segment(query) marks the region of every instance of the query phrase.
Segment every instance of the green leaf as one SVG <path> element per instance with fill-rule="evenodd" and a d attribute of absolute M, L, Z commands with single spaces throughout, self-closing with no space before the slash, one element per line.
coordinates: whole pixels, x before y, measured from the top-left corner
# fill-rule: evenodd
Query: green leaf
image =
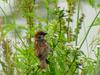
<path fill-rule="evenodd" d="M 95 0 L 88 0 L 89 4 L 93 7 L 95 6 Z"/>
<path fill-rule="evenodd" d="M 13 24 L 6 24 L 8 25 L 4 25 L 3 30 L 2 32 L 4 36 L 9 32 L 13 30 L 14 28 L 15 30 L 15 25 Z"/>
<path fill-rule="evenodd" d="M 100 8 L 100 4 L 98 4 L 97 7 Z"/>
<path fill-rule="evenodd" d="M 100 25 L 100 18 L 97 18 L 94 24 L 94 26 Z"/>

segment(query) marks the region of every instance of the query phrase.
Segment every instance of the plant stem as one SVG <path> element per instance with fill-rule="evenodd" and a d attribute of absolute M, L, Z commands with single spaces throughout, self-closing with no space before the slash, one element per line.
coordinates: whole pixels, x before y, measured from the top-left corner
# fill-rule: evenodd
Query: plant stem
<path fill-rule="evenodd" d="M 76 61 L 78 58 L 77 52 L 75 52 L 75 55 L 70 65 L 69 64 L 69 68 L 66 73 L 66 74 L 70 71 L 73 66 L 74 62 L 76 65 Z M 75 72 L 77 70 L 75 69 L 73 72 Z"/>
<path fill-rule="evenodd" d="M 27 47 L 21 37 L 18 33 L 16 29 L 15 30 L 15 31 L 17 35 L 21 41 L 25 48 L 27 48 Z"/>
<path fill-rule="evenodd" d="M 100 13 L 100 10 L 95 17 L 88 30 L 81 44 L 80 45 L 79 50 L 81 48 L 85 41 L 90 31 L 90 30 L 92 27 L 95 21 Z"/>
<path fill-rule="evenodd" d="M 5 12 L 2 8 L 1 6 L 0 8 L 1 10 L 6 17 L 7 17 L 7 16 Z"/>
<path fill-rule="evenodd" d="M 61 19 L 63 19 L 59 17 L 58 23 L 59 25 L 59 36 L 57 42 L 53 47 L 53 49 L 57 46 L 61 37 L 62 28 L 62 24 Z"/>
<path fill-rule="evenodd" d="M 32 15 L 27 15 L 26 19 L 29 29 L 30 32 L 28 40 L 29 45 L 31 45 L 32 41 L 31 42 L 32 34 L 31 33 L 33 25 L 34 25 L 33 18 L 34 20 L 34 16 L 33 15 L 31 16 Z M 34 4 L 33 6 L 34 2 L 35 1 L 29 0 L 31 1 L 26 1 L 27 3 L 26 2 L 27 9 L 26 7 L 27 12 L 25 13 L 32 14 L 33 14 L 34 8 Z"/>
<path fill-rule="evenodd" d="M 76 39 L 75 44 L 77 47 L 78 38 L 79 26 L 79 16 L 80 4 L 80 0 L 78 0 L 78 4 L 77 11 L 77 18 L 76 29 L 77 29 L 76 34 Z"/>

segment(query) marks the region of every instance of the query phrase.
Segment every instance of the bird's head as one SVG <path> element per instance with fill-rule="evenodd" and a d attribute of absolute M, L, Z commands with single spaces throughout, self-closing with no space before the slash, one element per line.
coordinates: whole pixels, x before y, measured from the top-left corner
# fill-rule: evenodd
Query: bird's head
<path fill-rule="evenodd" d="M 35 38 L 36 40 L 40 40 L 40 41 L 44 40 L 44 38 L 47 33 L 42 31 L 38 31 L 37 33 L 36 31 Z"/>

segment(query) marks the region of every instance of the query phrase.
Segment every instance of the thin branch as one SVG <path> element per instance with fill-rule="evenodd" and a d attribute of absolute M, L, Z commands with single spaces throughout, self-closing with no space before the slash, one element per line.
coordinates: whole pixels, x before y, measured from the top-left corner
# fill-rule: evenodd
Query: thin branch
<path fill-rule="evenodd" d="M 100 13 L 100 11 L 99 11 L 91 24 L 83 40 L 81 44 L 80 45 L 79 50 L 81 48 L 85 41 L 91 29 L 94 24 L 95 21 Z"/>

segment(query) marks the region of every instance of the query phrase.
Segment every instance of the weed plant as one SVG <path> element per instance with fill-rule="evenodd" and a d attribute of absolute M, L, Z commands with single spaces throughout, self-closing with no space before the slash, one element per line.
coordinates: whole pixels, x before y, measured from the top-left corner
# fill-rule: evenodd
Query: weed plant
<path fill-rule="evenodd" d="M 40 2 L 39 2 L 35 0 L 16 0 L 16 3 L 14 8 L 15 12 L 11 12 L 14 14 L 10 16 L 8 16 L 6 15 L 2 8 L 0 8 L 4 14 L 6 16 L 2 17 L 3 21 L 3 24 L 0 23 L 0 31 L 1 35 L 0 40 L 1 51 L 0 62 L 2 68 L 1 73 L 1 75 L 99 75 L 100 69 L 100 52 L 99 41 L 96 42 L 99 43 L 95 46 L 98 46 L 95 50 L 96 59 L 88 58 L 85 54 L 85 53 L 81 51 L 81 47 L 82 47 L 87 37 L 89 32 L 94 25 L 100 25 L 100 18 L 98 18 L 98 16 L 100 13 L 100 11 L 97 12 L 97 14 L 94 19 L 90 25 L 89 29 L 88 29 L 86 34 L 82 40 L 81 44 L 78 44 L 78 36 L 80 33 L 81 28 L 85 18 L 85 14 L 80 12 L 81 0 L 66 0 L 66 2 L 68 6 L 67 10 L 63 9 L 60 9 L 60 7 L 57 7 L 58 0 L 40 0 Z M 35 51 L 33 41 L 34 43 L 34 35 L 36 31 L 37 31 L 40 30 L 47 32 L 46 39 L 52 51 L 48 56 L 48 65 L 46 69 L 42 69 L 44 70 L 38 68 L 39 63 L 40 63 L 38 59 L 35 55 Z M 17 20 L 15 19 L 21 16 L 27 21 L 26 25 L 18 25 L 15 21 Z M 37 10 L 41 9 L 41 7 L 45 8 L 46 12 L 46 13 L 44 17 L 39 16 L 38 17 L 39 13 L 37 15 Z M 76 18 L 75 28 L 73 30 L 71 26 L 71 25 Z M 90 0 L 88 0 L 90 4 L 94 7 L 94 1 Z M 78 14 L 77 15 L 75 19 L 73 19 L 74 14 Z M 5 0 L 3 1 L 7 2 L 9 1 Z M 53 6 L 52 8 L 50 7 Z M 99 37 L 98 40 L 100 39 Z"/>

